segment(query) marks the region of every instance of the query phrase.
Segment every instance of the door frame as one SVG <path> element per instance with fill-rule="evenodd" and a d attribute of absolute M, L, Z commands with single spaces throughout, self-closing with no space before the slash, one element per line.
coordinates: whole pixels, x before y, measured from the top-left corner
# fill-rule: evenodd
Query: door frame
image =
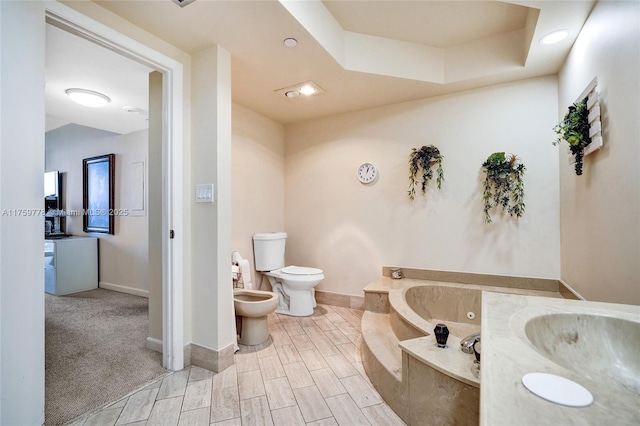
<path fill-rule="evenodd" d="M 184 368 L 184 305 L 183 301 L 184 251 L 184 237 L 185 233 L 182 192 L 184 178 L 183 161 L 184 156 L 183 101 L 183 83 L 184 77 L 183 64 L 117 31 L 56 1 L 46 1 L 45 5 L 47 22 L 163 73 L 162 91 L 163 95 L 162 118 L 162 191 L 163 195 L 162 212 L 162 328 L 163 367 L 175 372 Z"/>

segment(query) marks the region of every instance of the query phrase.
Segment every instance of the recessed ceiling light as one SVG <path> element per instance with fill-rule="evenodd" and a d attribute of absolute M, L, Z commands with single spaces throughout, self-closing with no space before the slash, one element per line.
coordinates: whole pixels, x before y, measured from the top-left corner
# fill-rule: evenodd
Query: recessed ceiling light
<path fill-rule="evenodd" d="M 294 47 L 296 47 L 298 43 L 296 39 L 294 38 L 286 38 L 284 41 L 284 45 L 291 48 Z"/>
<path fill-rule="evenodd" d="M 69 88 L 65 92 L 71 99 L 80 104 L 89 107 L 100 107 L 105 105 L 110 102 L 110 98 L 105 95 L 101 93 L 85 89 L 73 88 Z"/>
<path fill-rule="evenodd" d="M 273 91 L 277 94 L 286 96 L 288 98 L 297 98 L 303 96 L 305 97 L 319 94 L 324 92 L 315 82 L 311 81 L 308 81 L 289 86 Z"/>
<path fill-rule="evenodd" d="M 561 30 L 558 30 L 550 33 L 544 36 L 540 39 L 539 43 L 543 45 L 547 45 L 557 43 L 563 40 L 568 37 L 569 31 L 565 29 Z"/>

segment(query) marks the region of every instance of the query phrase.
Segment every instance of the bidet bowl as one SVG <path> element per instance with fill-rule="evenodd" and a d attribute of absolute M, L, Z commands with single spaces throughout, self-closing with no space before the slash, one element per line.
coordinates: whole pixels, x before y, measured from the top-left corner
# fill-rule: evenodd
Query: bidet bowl
<path fill-rule="evenodd" d="M 244 289 L 234 289 L 234 305 L 236 317 L 236 326 L 239 337 L 238 341 L 240 344 L 253 346 L 264 343 L 269 337 L 267 316 L 276 310 L 279 304 L 279 296 L 275 293 L 263 291 Z"/>
<path fill-rule="evenodd" d="M 596 381 L 614 382 L 630 391 L 638 393 L 640 388 L 640 322 L 610 316 L 581 313 L 553 313 L 534 317 L 525 324 L 525 335 L 538 352 L 553 362 L 576 373 Z"/>
<path fill-rule="evenodd" d="M 246 289 L 234 289 L 234 304 L 236 315 L 253 318 L 266 316 L 275 311 L 279 303 L 279 298 L 277 294 L 270 292 Z"/>

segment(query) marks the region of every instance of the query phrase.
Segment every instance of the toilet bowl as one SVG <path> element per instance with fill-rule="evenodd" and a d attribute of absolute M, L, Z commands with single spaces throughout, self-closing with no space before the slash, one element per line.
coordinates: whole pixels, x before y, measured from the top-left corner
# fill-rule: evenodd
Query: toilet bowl
<path fill-rule="evenodd" d="M 279 313 L 294 316 L 308 316 L 313 315 L 313 310 L 316 305 L 314 293 L 314 289 L 324 278 L 322 270 L 316 268 L 302 267 L 293 265 L 272 271 L 263 272 L 268 278 L 272 287 L 274 292 L 278 293 L 280 297 L 279 307 L 275 311 Z"/>
<path fill-rule="evenodd" d="M 234 305 L 236 317 L 236 324 L 239 337 L 238 341 L 240 344 L 252 346 L 264 343 L 269 337 L 267 316 L 276 310 L 279 304 L 279 296 L 275 293 L 264 291 L 244 289 L 234 289 Z"/>

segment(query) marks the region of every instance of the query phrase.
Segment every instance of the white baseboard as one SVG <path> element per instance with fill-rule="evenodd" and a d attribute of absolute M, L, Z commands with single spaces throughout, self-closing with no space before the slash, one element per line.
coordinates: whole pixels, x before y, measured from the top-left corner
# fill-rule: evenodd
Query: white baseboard
<path fill-rule="evenodd" d="M 147 298 L 150 296 L 148 290 L 144 290 L 136 288 L 115 284 L 99 281 L 99 287 L 102 288 L 114 291 L 130 294 Z"/>
<path fill-rule="evenodd" d="M 162 353 L 163 351 L 163 344 L 162 340 L 156 339 L 151 337 L 147 337 L 146 340 L 145 346 L 147 349 L 154 350 L 154 351 Z"/>

